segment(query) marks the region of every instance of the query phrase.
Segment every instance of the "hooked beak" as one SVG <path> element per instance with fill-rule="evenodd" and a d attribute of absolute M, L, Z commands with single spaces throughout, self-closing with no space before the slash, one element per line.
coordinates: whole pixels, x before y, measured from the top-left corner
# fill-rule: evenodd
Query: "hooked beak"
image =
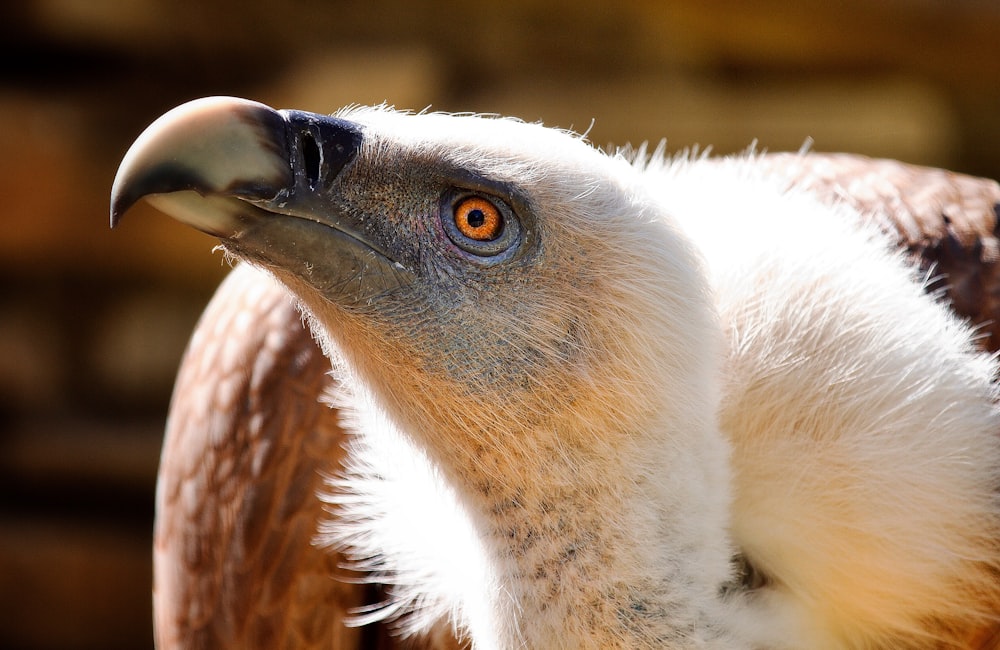
<path fill-rule="evenodd" d="M 361 126 L 346 120 L 301 111 L 275 110 L 263 104 L 238 98 L 216 97 L 192 101 L 167 112 L 144 131 L 126 153 L 115 179 L 111 196 L 111 226 L 116 226 L 130 207 L 143 198 L 177 220 L 219 238 L 229 252 L 277 271 L 288 271 L 337 302 L 354 302 L 398 286 L 409 274 L 367 234 L 363 218 L 337 209 L 336 185 L 341 172 L 357 158 L 364 137 Z"/>

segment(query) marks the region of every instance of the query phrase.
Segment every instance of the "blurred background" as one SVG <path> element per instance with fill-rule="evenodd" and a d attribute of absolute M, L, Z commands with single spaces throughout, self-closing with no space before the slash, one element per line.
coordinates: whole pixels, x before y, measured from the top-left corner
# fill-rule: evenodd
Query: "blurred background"
<path fill-rule="evenodd" d="M 502 113 L 588 133 L 597 146 L 668 138 L 669 149 L 711 145 L 717 154 L 743 150 L 755 139 L 767 150 L 797 149 L 809 137 L 818 151 L 848 150 L 1000 178 L 1000 2 L 993 0 L 778 0 L 574 1 L 384 0 L 16 0 L 0 7 L 0 582 L 0 649 L 149 649 L 152 500 L 162 428 L 178 360 L 198 313 L 228 269 L 210 239 L 141 207 L 116 232 L 108 230 L 107 199 L 117 164 L 132 140 L 150 121 L 178 103 L 204 95 L 233 94 L 284 107 L 329 112 L 344 104 L 387 102 L 401 108 Z"/>

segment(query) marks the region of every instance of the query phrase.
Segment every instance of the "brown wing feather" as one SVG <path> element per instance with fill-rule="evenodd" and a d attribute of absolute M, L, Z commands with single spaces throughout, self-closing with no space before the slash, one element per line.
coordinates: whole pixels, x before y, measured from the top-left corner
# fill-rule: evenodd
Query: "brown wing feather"
<path fill-rule="evenodd" d="M 287 291 L 265 274 L 244 264 L 233 271 L 220 287 L 202 317 L 181 364 L 167 426 L 158 485 L 154 549 L 156 639 L 159 650 L 225 648 L 256 650 L 283 648 L 335 650 L 413 648 L 448 650 L 461 647 L 443 624 L 424 639 L 400 641 L 383 624 L 354 629 L 343 624 L 351 609 L 383 599 L 377 586 L 357 583 L 359 576 L 342 569 L 344 557 L 313 545 L 318 521 L 326 515 L 317 494 L 323 487 L 323 475 L 337 471 L 345 459 L 344 434 L 338 423 L 338 413 L 319 401 L 322 394 L 332 388 L 330 365 L 305 327 Z"/>
<path fill-rule="evenodd" d="M 343 434 L 333 411 L 318 404 L 317 397 L 328 383 L 329 364 L 304 329 L 287 293 L 260 272 L 241 266 L 228 277 L 203 315 L 180 369 L 170 414 L 160 468 L 155 535 L 155 613 L 157 642 L 160 648 L 359 648 L 360 631 L 341 625 L 347 609 L 364 603 L 363 588 L 334 579 L 340 557 L 316 549 L 311 543 L 322 507 L 315 494 L 321 487 L 321 472 L 334 470 L 340 458 Z"/>
<path fill-rule="evenodd" d="M 158 494 L 155 550 L 157 643 L 161 650 L 180 648 L 391 648 L 400 645 L 381 628 L 365 632 L 342 625 L 346 612 L 372 598 L 367 588 L 338 580 L 340 557 L 320 550 L 311 544 L 317 520 L 324 515 L 315 493 L 321 488 L 321 473 L 334 471 L 343 460 L 342 436 L 335 411 L 322 405 L 317 398 L 329 386 L 328 363 L 302 324 L 286 292 L 263 274 L 244 266 L 231 273 L 204 314 L 180 370 L 165 441 Z M 893 225 L 905 247 L 946 278 L 948 294 L 957 311 L 985 328 L 990 349 L 1000 346 L 1000 281 L 998 268 L 997 222 L 1000 217 L 1000 187 L 996 182 L 901 163 L 840 154 L 772 154 L 758 160 L 766 171 L 808 188 L 825 201 L 844 201 Z M 455 648 L 462 646 L 442 627 L 426 640 L 407 643 L 406 647 Z M 970 632 L 970 647 L 1000 648 L 1000 628 Z"/>
<path fill-rule="evenodd" d="M 1000 185 L 995 181 L 932 168 L 848 154 L 769 154 L 759 158 L 763 168 L 811 190 L 825 201 L 844 201 L 892 226 L 898 234 L 900 244 L 920 259 L 921 265 L 940 277 L 930 288 L 944 287 L 956 312 L 967 318 L 987 335 L 984 345 L 993 352 L 1000 348 L 1000 246 L 997 239 L 1000 216 Z"/>

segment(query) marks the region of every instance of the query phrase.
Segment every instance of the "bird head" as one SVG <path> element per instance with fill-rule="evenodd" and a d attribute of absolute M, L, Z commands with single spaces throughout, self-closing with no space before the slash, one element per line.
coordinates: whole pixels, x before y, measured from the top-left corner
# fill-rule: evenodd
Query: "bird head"
<path fill-rule="evenodd" d="M 341 357 L 401 428 L 442 456 L 461 446 L 480 456 L 484 448 L 500 448 L 508 455 L 533 454 L 539 445 L 607 454 L 655 420 L 708 420 L 714 410 L 708 377 L 714 371 L 716 330 L 698 257 L 640 180 L 641 171 L 624 158 L 606 155 L 572 134 L 510 119 L 466 115 L 406 114 L 386 108 L 350 108 L 331 116 L 276 109 L 234 98 L 209 98 L 182 105 L 150 125 L 123 159 L 112 193 L 112 225 L 141 197 L 178 220 L 217 237 L 230 254 L 270 271 L 298 297 L 332 356 Z"/>

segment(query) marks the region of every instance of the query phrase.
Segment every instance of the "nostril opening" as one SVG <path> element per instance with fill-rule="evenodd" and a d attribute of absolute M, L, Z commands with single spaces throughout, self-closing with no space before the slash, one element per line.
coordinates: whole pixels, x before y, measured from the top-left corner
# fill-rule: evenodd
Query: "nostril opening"
<path fill-rule="evenodd" d="M 313 135 L 307 131 L 301 132 L 301 147 L 305 172 L 309 185 L 310 189 L 315 189 L 318 183 L 320 175 L 320 167 L 322 160 L 320 149 Z"/>

